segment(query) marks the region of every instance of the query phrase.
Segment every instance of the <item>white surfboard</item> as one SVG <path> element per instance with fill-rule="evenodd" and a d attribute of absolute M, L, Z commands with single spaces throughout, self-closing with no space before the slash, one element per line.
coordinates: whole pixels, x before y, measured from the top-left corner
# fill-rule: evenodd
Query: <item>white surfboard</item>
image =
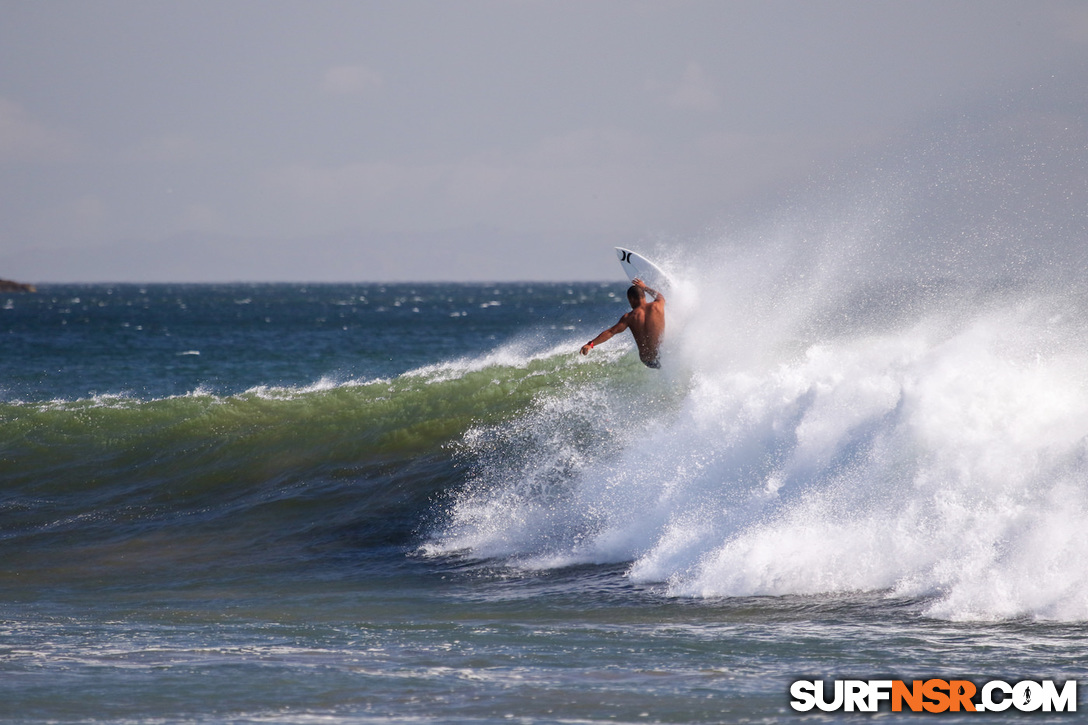
<path fill-rule="evenodd" d="M 633 251 L 619 247 L 615 249 L 625 276 L 628 281 L 639 278 L 650 287 L 666 291 L 671 284 L 670 276 L 648 259 Z"/>

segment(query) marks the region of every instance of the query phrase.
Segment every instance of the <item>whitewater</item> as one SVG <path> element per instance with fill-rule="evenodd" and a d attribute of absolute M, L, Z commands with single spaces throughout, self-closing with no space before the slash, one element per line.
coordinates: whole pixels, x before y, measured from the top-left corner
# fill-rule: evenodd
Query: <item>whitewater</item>
<path fill-rule="evenodd" d="M 672 596 L 701 597 L 876 592 L 889 597 L 924 598 L 926 615 L 957 620 L 996 620 L 1020 617 L 1081 621 L 1088 618 L 1088 580 L 1081 562 L 1088 535 L 1086 512 L 1088 409 L 1085 298 L 1077 288 L 1061 295 L 1015 281 L 985 288 L 948 282 L 910 291 L 890 283 L 849 291 L 822 308 L 797 304 L 818 297 L 807 280 L 751 284 L 753 260 L 724 259 L 702 278 L 689 271 L 672 304 L 666 370 L 635 385 L 589 386 L 542 398 L 526 417 L 470 431 L 463 444 L 478 463 L 471 483 L 453 499 L 448 523 L 425 547 L 430 553 L 463 552 L 531 568 L 625 561 L 632 581 L 659 584 Z"/>
<path fill-rule="evenodd" d="M 861 594 L 917 604 L 921 616 L 968 622 L 1088 620 L 1088 576 L 1082 562 L 1088 539 L 1088 290 L 1083 275 L 1088 224 L 1073 200 L 1084 183 L 1082 146 L 1046 148 L 1014 130 L 993 127 L 889 153 L 877 169 L 843 174 L 836 189 L 801 195 L 737 233 L 713 229 L 702 238 L 641 250 L 669 269 L 677 282 L 668 299 L 669 325 L 662 374 L 622 378 L 542 397 L 525 417 L 470 430 L 463 443 L 474 466 L 466 487 L 451 498 L 447 517 L 423 548 L 429 552 L 500 560 L 529 571 L 583 564 L 621 564 L 628 579 L 679 599 Z"/>

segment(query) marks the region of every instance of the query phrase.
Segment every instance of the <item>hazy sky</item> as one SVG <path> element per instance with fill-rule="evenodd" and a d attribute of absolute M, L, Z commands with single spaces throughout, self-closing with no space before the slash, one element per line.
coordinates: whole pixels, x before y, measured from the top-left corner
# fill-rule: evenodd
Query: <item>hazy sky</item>
<path fill-rule="evenodd" d="M 989 99 L 1023 95 L 1039 82 L 1075 83 L 1077 95 L 1088 96 L 1088 78 L 1077 76 L 1088 58 L 1088 4 L 1080 0 L 949 0 L 445 1 L 0 0 L 0 277 L 32 281 L 431 280 L 606 279 L 615 276 L 611 245 L 645 247 L 691 239 L 846 160 L 901 142 L 905 135 L 980 112 Z"/>

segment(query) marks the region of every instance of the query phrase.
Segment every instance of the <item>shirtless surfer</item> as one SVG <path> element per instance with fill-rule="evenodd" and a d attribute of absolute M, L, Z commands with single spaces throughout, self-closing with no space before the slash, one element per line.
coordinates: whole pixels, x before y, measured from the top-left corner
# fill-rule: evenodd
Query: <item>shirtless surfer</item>
<path fill-rule="evenodd" d="M 665 297 L 659 292 L 650 288 L 640 279 L 634 279 L 632 285 L 627 291 L 627 296 L 632 309 L 621 317 L 618 323 L 600 334 L 581 348 L 581 354 L 585 355 L 596 345 L 604 342 L 629 328 L 638 346 L 640 359 L 647 367 L 660 368 L 658 356 L 660 342 L 665 328 Z M 655 298 L 649 303 L 644 296 L 647 291 Z"/>

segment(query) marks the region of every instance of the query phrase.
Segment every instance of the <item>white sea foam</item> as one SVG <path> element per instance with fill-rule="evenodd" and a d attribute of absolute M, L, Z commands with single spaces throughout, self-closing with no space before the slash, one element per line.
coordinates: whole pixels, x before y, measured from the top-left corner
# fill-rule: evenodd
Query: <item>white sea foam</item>
<path fill-rule="evenodd" d="M 577 354 L 582 342 L 571 339 L 555 343 L 526 338 L 521 338 L 499 346 L 485 354 L 474 357 L 465 357 L 427 365 L 405 372 L 402 377 L 407 379 L 416 378 L 427 383 L 438 383 L 459 379 L 468 374 L 492 368 L 507 368 L 524 369 L 536 362 L 555 358 L 565 362 L 577 359 Z M 594 358 L 603 356 L 607 359 L 612 359 L 634 347 L 626 340 L 620 340 L 609 349 L 595 351 Z"/>
<path fill-rule="evenodd" d="M 597 383 L 557 392 L 519 420 L 472 432 L 464 442 L 480 464 L 473 482 L 448 506 L 449 521 L 426 546 L 429 552 L 505 558 L 513 565 L 544 568 L 589 562 L 630 562 L 630 578 L 663 585 L 672 595 L 702 597 L 872 591 L 922 599 L 929 615 L 951 619 L 1045 618 L 1088 621 L 1088 573 L 1081 564 L 1088 541 L 1088 306 L 1078 296 L 1021 284 L 989 289 L 950 287 L 935 295 L 916 283 L 905 292 L 885 278 L 866 285 L 851 282 L 854 267 L 811 258 L 808 266 L 778 260 L 765 250 L 748 257 L 734 253 L 699 272 L 687 271 L 688 299 L 703 299 L 680 328 L 670 327 L 670 368 L 635 385 Z"/>
<path fill-rule="evenodd" d="M 302 395 L 328 391 L 341 387 L 349 387 L 362 384 L 354 380 L 344 381 L 331 377 L 325 376 L 310 384 L 301 386 L 268 386 L 262 385 L 253 387 L 247 390 L 245 394 L 268 400 L 290 400 Z"/>

